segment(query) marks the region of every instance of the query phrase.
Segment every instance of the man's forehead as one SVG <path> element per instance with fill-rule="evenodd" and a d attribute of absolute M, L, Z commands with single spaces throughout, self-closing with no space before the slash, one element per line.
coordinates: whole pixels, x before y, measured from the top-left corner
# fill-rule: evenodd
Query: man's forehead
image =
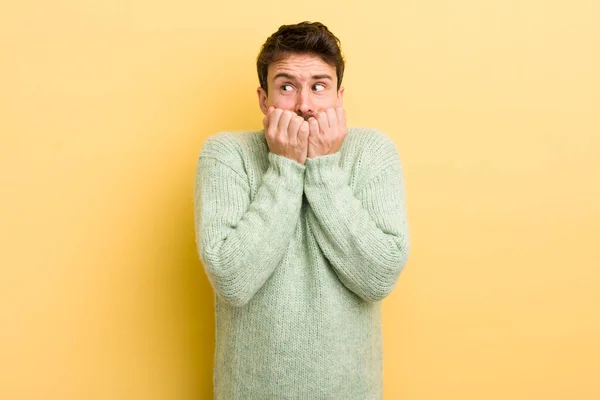
<path fill-rule="evenodd" d="M 335 69 L 330 65 L 326 63 L 318 56 L 306 55 L 290 55 L 281 60 L 274 62 L 269 67 L 268 74 L 272 80 L 278 75 L 283 74 L 289 75 L 300 78 L 309 78 L 316 75 L 322 76 L 323 75 L 335 76 Z"/>

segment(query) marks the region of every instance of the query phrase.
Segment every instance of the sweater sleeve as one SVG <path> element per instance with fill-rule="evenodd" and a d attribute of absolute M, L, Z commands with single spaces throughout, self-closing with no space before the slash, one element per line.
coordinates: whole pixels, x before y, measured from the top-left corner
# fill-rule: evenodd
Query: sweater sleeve
<path fill-rule="evenodd" d="M 289 244 L 300 214 L 305 166 L 283 156 L 268 152 L 269 167 L 264 174 L 254 199 L 250 201 L 250 187 L 245 172 L 235 167 L 236 163 L 200 154 L 195 184 L 195 221 L 197 250 L 210 282 L 216 293 L 232 306 L 242 306 L 248 303 L 271 275 L 281 260 Z"/>
<path fill-rule="evenodd" d="M 349 174 L 339 166 L 340 152 L 307 160 L 304 190 L 310 206 L 307 215 L 308 222 L 321 249 L 343 284 L 364 300 L 372 302 L 381 300 L 390 294 L 397 282 L 398 278 L 406 263 L 409 251 L 409 235 L 407 223 L 403 170 L 397 149 L 391 140 L 386 140 L 382 152 L 371 157 L 369 168 L 378 172 L 354 193 L 349 184 Z"/>

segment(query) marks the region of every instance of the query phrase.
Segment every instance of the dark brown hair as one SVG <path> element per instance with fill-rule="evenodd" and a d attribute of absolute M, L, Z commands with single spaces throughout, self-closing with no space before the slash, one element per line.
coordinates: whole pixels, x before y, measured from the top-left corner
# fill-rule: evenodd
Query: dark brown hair
<path fill-rule="evenodd" d="M 320 57 L 322 60 L 336 69 L 337 81 L 337 88 L 340 88 L 344 71 L 345 63 L 341 51 L 339 39 L 330 32 L 326 26 L 319 22 L 312 22 L 305 21 L 300 23 L 292 25 L 281 25 L 278 30 L 269 37 L 263 45 L 257 58 L 257 69 L 260 85 L 264 90 L 268 92 L 268 85 L 267 81 L 268 69 L 270 64 L 281 60 L 292 53 L 300 53 L 313 54 Z"/>

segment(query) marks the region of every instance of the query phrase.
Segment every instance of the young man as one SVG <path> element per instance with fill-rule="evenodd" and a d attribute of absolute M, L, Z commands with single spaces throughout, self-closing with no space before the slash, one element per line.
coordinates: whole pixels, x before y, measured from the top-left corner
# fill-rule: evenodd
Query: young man
<path fill-rule="evenodd" d="M 262 131 L 238 133 L 221 132 L 208 138 L 200 151 L 195 190 L 195 223 L 198 252 L 215 293 L 216 315 L 216 342 L 214 376 L 215 399 L 271 400 L 280 399 L 339 399 L 350 400 L 383 399 L 382 366 L 381 300 L 391 293 L 407 261 L 409 244 L 402 165 L 394 142 L 379 130 L 360 128 L 347 128 L 342 104 L 344 63 L 337 39 L 322 23 L 303 23 L 281 26 L 262 46 L 257 62 L 260 85 L 257 91 L 260 109 L 265 114 Z"/>

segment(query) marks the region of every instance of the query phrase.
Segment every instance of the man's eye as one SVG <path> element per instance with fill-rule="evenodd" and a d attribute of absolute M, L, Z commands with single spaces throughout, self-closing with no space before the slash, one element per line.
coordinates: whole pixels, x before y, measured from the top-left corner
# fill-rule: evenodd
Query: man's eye
<path fill-rule="evenodd" d="M 325 90 L 325 86 L 322 84 L 316 84 L 313 86 L 313 90 L 317 91 L 321 91 Z"/>
<path fill-rule="evenodd" d="M 281 89 L 284 91 L 290 91 L 292 90 L 292 86 L 288 84 L 285 84 L 281 86 Z"/>

